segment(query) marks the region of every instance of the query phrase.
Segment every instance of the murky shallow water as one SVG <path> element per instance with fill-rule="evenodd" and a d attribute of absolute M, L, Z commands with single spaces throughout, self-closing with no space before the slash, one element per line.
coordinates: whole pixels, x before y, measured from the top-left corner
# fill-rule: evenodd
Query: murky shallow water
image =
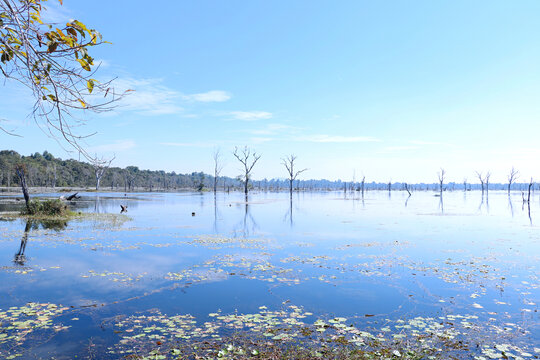
<path fill-rule="evenodd" d="M 130 219 L 78 220 L 48 228 L 20 220 L 0 222 L 0 356 L 26 358 L 119 358 L 136 349 L 142 355 L 166 342 L 218 336 L 242 328 L 263 333 L 277 341 L 287 340 L 268 330 L 268 318 L 284 317 L 280 326 L 296 321 L 311 325 L 321 320 L 341 334 L 360 339 L 364 330 L 379 338 L 399 339 L 400 334 L 416 336 L 442 324 L 460 330 L 460 337 L 477 339 L 478 348 L 466 350 L 471 357 L 540 358 L 540 325 L 538 309 L 540 289 L 540 207 L 536 198 L 529 209 L 515 193 L 510 202 L 506 193 L 490 192 L 488 199 L 477 192 L 445 193 L 442 199 L 431 193 L 414 193 L 411 198 L 402 193 L 368 192 L 364 199 L 341 193 L 296 193 L 291 201 L 286 193 L 252 193 L 247 204 L 242 194 L 181 193 L 177 194 L 84 194 L 77 207 L 87 212 L 119 213 L 121 203 L 128 205 Z M 258 329 L 253 320 L 237 317 L 255 313 Z M 335 326 L 343 323 L 354 328 Z"/>

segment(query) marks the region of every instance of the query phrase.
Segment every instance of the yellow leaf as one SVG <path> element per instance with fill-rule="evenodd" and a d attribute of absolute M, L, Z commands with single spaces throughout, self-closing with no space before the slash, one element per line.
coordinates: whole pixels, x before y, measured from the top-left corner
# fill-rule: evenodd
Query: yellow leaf
<path fill-rule="evenodd" d="M 88 80 L 87 83 L 87 88 L 90 94 L 92 93 L 94 87 L 94 83 L 93 80 Z"/>

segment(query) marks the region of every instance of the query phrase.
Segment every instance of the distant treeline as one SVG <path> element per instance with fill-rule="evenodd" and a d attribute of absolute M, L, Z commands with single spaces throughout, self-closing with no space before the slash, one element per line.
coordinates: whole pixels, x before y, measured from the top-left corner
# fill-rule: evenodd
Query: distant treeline
<path fill-rule="evenodd" d="M 55 157 L 50 152 L 36 153 L 29 156 L 23 156 L 12 150 L 2 150 L 0 154 L 0 187 L 18 186 L 18 178 L 15 172 L 16 165 L 23 164 L 26 168 L 28 187 L 46 187 L 50 188 L 65 187 L 95 188 L 96 184 L 95 169 L 90 163 L 69 159 L 65 160 Z M 104 173 L 101 179 L 101 189 L 124 191 L 144 190 L 149 191 L 171 191 L 185 189 L 207 190 L 213 188 L 213 176 L 199 172 L 194 172 L 190 174 L 178 174 L 173 172 L 142 170 L 135 166 L 130 166 L 123 168 L 110 166 Z M 323 180 L 296 180 L 294 187 L 298 190 L 337 190 L 358 191 L 380 190 L 400 191 L 407 188 L 411 191 L 439 190 L 439 183 L 430 183 L 408 184 L 400 182 L 385 183 L 349 181 L 338 181 Z M 289 185 L 288 179 L 273 179 L 254 180 L 249 184 L 255 189 L 274 191 L 288 189 Z M 242 183 L 238 178 L 218 177 L 218 191 L 231 191 L 241 188 Z M 457 183 L 451 182 L 443 185 L 444 190 L 448 191 L 459 190 L 481 190 L 481 184 Z M 489 190 L 506 190 L 509 184 L 489 183 Z M 527 190 L 529 183 L 513 183 L 512 190 Z"/>

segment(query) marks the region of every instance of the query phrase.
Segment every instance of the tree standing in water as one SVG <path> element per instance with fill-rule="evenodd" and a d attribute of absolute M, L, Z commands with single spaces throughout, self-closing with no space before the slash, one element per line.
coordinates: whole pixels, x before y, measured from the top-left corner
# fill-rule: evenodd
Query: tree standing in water
<path fill-rule="evenodd" d="M 255 153 L 257 152 L 252 152 L 246 145 L 241 151 L 236 146 L 233 154 L 242 165 L 243 167 L 243 174 L 241 175 L 241 179 L 244 183 L 244 192 L 247 197 L 248 192 L 249 180 L 250 182 L 252 169 L 260 158 L 262 156 Z"/>

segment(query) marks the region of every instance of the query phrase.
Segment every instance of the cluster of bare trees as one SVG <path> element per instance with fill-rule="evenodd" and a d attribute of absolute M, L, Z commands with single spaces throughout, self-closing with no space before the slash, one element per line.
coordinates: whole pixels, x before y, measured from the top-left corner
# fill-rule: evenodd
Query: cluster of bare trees
<path fill-rule="evenodd" d="M 252 173 L 253 169 L 261 157 L 262 156 L 245 145 L 243 148 L 234 147 L 233 156 L 241 163 L 241 173 L 238 178 L 242 183 L 244 188 L 244 192 L 247 196 L 249 189 L 249 184 L 252 177 Z M 293 154 L 291 154 L 282 159 L 281 163 L 287 171 L 288 177 L 290 195 L 292 196 L 294 186 L 294 182 L 300 174 L 308 170 L 307 167 L 299 170 L 296 167 L 296 161 L 297 157 Z M 213 155 L 214 170 L 213 189 L 215 194 L 217 191 L 218 179 L 224 166 L 220 149 L 215 149 Z"/>
<path fill-rule="evenodd" d="M 491 175 L 491 171 L 483 172 L 479 171 L 475 171 L 477 177 L 479 181 L 481 188 L 482 194 L 489 192 L 489 187 Z M 511 190 L 512 186 L 520 176 L 519 171 L 512 167 L 507 177 L 508 183 L 507 187 L 508 195 L 510 195 Z M 446 173 L 445 169 L 441 168 L 437 174 L 439 183 L 439 187 L 441 194 L 443 190 L 444 181 Z M 528 187 L 528 200 L 529 202 L 531 189 L 534 185 L 533 178 L 531 178 Z M 463 186 L 464 190 L 467 190 L 467 178 L 463 178 Z"/>

